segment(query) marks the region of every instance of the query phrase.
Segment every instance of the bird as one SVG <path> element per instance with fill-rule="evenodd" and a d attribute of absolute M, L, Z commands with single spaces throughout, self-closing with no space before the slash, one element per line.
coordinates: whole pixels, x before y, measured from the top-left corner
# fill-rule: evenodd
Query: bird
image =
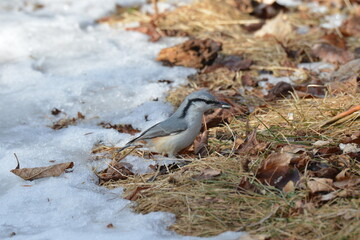
<path fill-rule="evenodd" d="M 211 109 L 221 108 L 228 109 L 231 107 L 228 103 L 219 101 L 206 89 L 201 89 L 203 90 L 196 91 L 188 95 L 174 113 L 167 119 L 156 124 L 144 131 L 137 137 L 128 142 L 126 145 L 118 150 L 119 152 L 131 146 L 142 147 L 146 147 L 151 151 L 165 155 L 166 153 L 169 157 L 174 158 L 178 152 L 192 144 L 199 133 L 202 125 L 202 117 L 205 112 Z"/>

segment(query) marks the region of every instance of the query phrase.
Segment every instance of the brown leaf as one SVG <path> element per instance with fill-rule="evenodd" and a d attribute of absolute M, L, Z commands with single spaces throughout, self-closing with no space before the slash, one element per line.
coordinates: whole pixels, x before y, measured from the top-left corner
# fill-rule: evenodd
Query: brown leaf
<path fill-rule="evenodd" d="M 246 138 L 245 142 L 238 147 L 237 153 L 240 155 L 256 155 L 257 153 L 262 151 L 265 150 L 268 145 L 267 143 L 263 142 L 259 142 L 256 137 L 257 135 L 257 129 L 254 129 Z"/>
<path fill-rule="evenodd" d="M 346 36 L 360 36 L 360 16 L 354 16 L 345 20 L 340 28 L 341 33 Z"/>
<path fill-rule="evenodd" d="M 197 137 L 194 142 L 194 153 L 197 155 L 201 154 L 199 155 L 202 157 L 204 157 L 208 155 L 208 150 L 207 148 L 208 144 L 209 132 L 210 131 L 206 130 Z"/>
<path fill-rule="evenodd" d="M 209 73 L 214 71 L 220 68 L 226 68 L 232 71 L 246 70 L 250 68 L 252 61 L 248 59 L 244 59 L 240 56 L 234 55 L 230 55 L 228 56 L 218 57 L 211 66 L 207 67 L 204 69 L 203 73 Z"/>
<path fill-rule="evenodd" d="M 145 34 L 149 36 L 151 42 L 156 42 L 164 35 L 161 31 L 161 30 L 157 28 L 157 26 L 153 20 L 152 20 L 148 22 L 141 22 L 139 27 L 127 28 L 126 29 L 126 30 L 131 31 L 137 31 Z"/>
<path fill-rule="evenodd" d="M 346 49 L 346 43 L 345 39 L 340 37 L 339 34 L 333 33 L 328 34 L 324 35 L 321 39 L 325 42 L 329 44 L 342 49 Z"/>
<path fill-rule="evenodd" d="M 295 168 L 290 166 L 291 159 L 293 158 L 293 154 L 287 153 L 272 153 L 262 162 L 261 166 L 258 171 L 256 177 L 264 184 L 268 184 L 277 188 L 282 189 L 288 184 L 291 180 L 295 186 L 300 179 L 300 175 L 299 171 Z"/>
<path fill-rule="evenodd" d="M 294 90 L 292 85 L 286 82 L 280 81 L 282 82 L 278 82 L 269 92 L 267 96 L 265 96 L 265 99 L 269 101 L 275 100 L 275 99 L 280 97 L 282 98 L 288 96 Z"/>
<path fill-rule="evenodd" d="M 136 189 L 126 196 L 123 198 L 131 201 L 135 201 L 141 197 L 141 191 L 151 188 L 149 187 L 137 187 Z"/>
<path fill-rule="evenodd" d="M 110 223 L 105 227 L 110 228 L 114 228 L 114 225 L 111 223 Z"/>
<path fill-rule="evenodd" d="M 360 131 L 354 133 L 349 137 L 347 137 L 342 140 L 342 143 L 346 143 L 344 144 L 350 143 L 354 143 L 358 145 L 360 145 Z"/>
<path fill-rule="evenodd" d="M 332 188 L 333 181 L 332 179 L 324 178 L 312 178 L 307 182 L 307 186 L 311 193 L 324 192 L 329 192 L 334 190 L 333 186 Z"/>
<path fill-rule="evenodd" d="M 212 179 L 216 177 L 221 175 L 221 170 L 214 169 L 210 168 L 206 168 L 203 172 L 198 175 L 194 176 L 193 175 L 193 179 L 198 180 L 207 180 Z"/>
<path fill-rule="evenodd" d="M 336 176 L 336 180 L 333 184 L 336 188 L 343 189 L 347 189 L 349 190 L 356 186 L 360 184 L 360 177 L 358 176 L 356 176 L 348 171 L 351 169 L 344 169 Z"/>
<path fill-rule="evenodd" d="M 128 168 L 131 168 L 133 166 L 125 166 L 125 164 L 118 162 L 114 162 L 110 164 L 108 168 L 98 174 L 99 179 L 105 182 L 112 180 L 115 181 L 120 180 L 124 180 L 128 178 L 128 176 L 131 176 L 135 174 Z"/>
<path fill-rule="evenodd" d="M 161 50 L 156 60 L 161 61 L 164 65 L 173 66 L 180 66 L 191 67 L 200 69 L 208 65 L 211 65 L 217 57 L 218 53 L 222 48 L 222 44 L 209 39 L 202 40 L 198 39 L 192 39 L 194 40 L 189 40 L 181 44 L 176 45 L 172 47 L 166 48 Z"/>
<path fill-rule="evenodd" d="M 133 128 L 132 125 L 128 124 L 114 124 L 102 122 L 98 124 L 104 128 L 109 129 L 114 129 L 121 133 L 124 133 L 133 135 L 140 132 L 140 130 Z"/>
<path fill-rule="evenodd" d="M 249 179 L 247 179 L 249 178 L 245 176 L 243 177 L 242 177 L 240 181 L 238 186 L 237 187 L 237 191 L 244 192 L 248 191 L 257 192 L 258 190 L 254 184 L 250 183 Z"/>
<path fill-rule="evenodd" d="M 46 167 L 25 168 L 20 168 L 19 163 L 16 169 L 11 170 L 11 172 L 25 180 L 33 180 L 41 178 L 50 177 L 60 176 L 61 174 L 65 172 L 65 170 L 73 167 L 75 163 L 71 162 L 67 162 L 65 163 L 57 164 Z"/>
<path fill-rule="evenodd" d="M 354 59 L 354 55 L 350 52 L 346 50 L 340 48 L 327 43 L 316 43 L 312 48 L 312 53 L 323 61 L 335 64 L 344 64 Z"/>
<path fill-rule="evenodd" d="M 245 86 L 249 86 L 253 87 L 257 86 L 258 82 L 257 81 L 255 78 L 256 77 L 251 76 L 250 74 L 244 73 L 241 78 L 242 85 Z"/>
<path fill-rule="evenodd" d="M 331 76 L 330 77 L 330 83 L 328 83 L 329 91 L 333 94 L 346 93 L 350 94 L 354 94 L 357 92 L 358 86 L 358 80 L 360 73 L 360 59 L 355 59 L 341 66 L 337 71 L 333 72 Z"/>
<path fill-rule="evenodd" d="M 317 171 L 314 171 L 312 174 L 316 177 L 321 178 L 325 178 L 334 179 L 339 172 L 339 170 L 335 168 L 331 167 L 324 167 L 326 168 L 322 168 Z"/>

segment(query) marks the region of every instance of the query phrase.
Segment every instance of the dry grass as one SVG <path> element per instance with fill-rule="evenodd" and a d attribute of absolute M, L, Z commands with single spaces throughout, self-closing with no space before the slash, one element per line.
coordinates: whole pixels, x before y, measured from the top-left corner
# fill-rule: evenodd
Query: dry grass
<path fill-rule="evenodd" d="M 302 99 L 295 95 L 288 99 L 267 103 L 259 97 L 244 95 L 238 101 L 254 106 L 254 110 L 249 116 L 236 116 L 229 124 L 210 129 L 209 148 L 209 156 L 201 159 L 193 158 L 188 164 L 157 177 L 155 181 L 148 182 L 157 173 L 129 176 L 126 180 L 110 181 L 102 184 L 109 188 L 123 187 L 125 191 L 124 196 L 132 194 L 139 186 L 143 189 L 136 194 L 134 211 L 145 214 L 156 211 L 170 212 L 176 215 L 176 221 L 170 228 L 180 234 L 196 236 L 213 236 L 229 230 L 236 231 L 246 231 L 252 234 L 260 234 L 276 239 L 360 239 L 360 200 L 358 196 L 343 198 L 339 197 L 327 202 L 318 201 L 318 195 L 309 193 L 305 185 L 308 176 L 304 173 L 298 187 L 293 192 L 285 193 L 272 187 L 260 184 L 255 177 L 256 170 L 264 159 L 280 145 L 295 144 L 305 146 L 310 151 L 315 148 L 312 144 L 318 140 L 328 140 L 332 146 L 338 145 L 344 137 L 348 136 L 360 129 L 359 113 L 355 112 L 346 118 L 327 126 L 321 126 L 330 118 L 360 103 L 360 93 L 353 95 L 327 96 L 322 99 Z M 210 38 L 223 43 L 223 54 L 239 54 L 254 61 L 251 70 L 245 73 L 256 76 L 260 70 L 267 70 L 278 76 L 287 75 L 297 69 L 295 65 L 305 59 L 312 61 L 310 49 L 327 31 L 319 29 L 301 35 L 292 30 L 286 39 L 279 40 L 273 37 L 258 38 L 245 30 L 243 26 L 258 22 L 257 18 L 235 9 L 233 0 L 202 0 L 188 6 L 179 8 L 156 19 L 157 26 L 164 30 L 182 30 L 198 38 Z M 196 89 L 206 87 L 226 94 L 226 90 L 237 91 L 242 88 L 241 79 L 243 72 L 233 72 L 224 69 L 208 74 L 199 74 L 191 77 L 188 84 L 172 91 L 167 100 L 177 106 L 187 94 Z M 247 133 L 257 127 L 258 139 L 270 143 L 266 149 L 254 157 L 236 153 L 236 148 Z M 319 25 L 322 14 L 309 14 L 308 9 L 302 7 L 297 11 L 286 13 L 287 21 L 292 27 L 305 25 L 310 26 Z M 245 175 L 258 187 L 259 193 L 237 191 L 240 180 Z M 208 168 L 220 170 L 222 175 L 206 180 L 197 180 L 193 177 L 198 175 Z M 115 160 L 122 159 L 115 152 L 115 148 L 104 148 L 99 150 L 105 157 Z M 134 20 L 147 20 L 151 18 L 137 13 L 124 13 L 121 19 Z M 350 167 L 353 174 L 360 175 L 360 164 L 353 159 Z M 358 45 L 358 38 L 349 38 L 348 44 L 351 50 Z M 250 170 L 245 171 L 243 166 L 250 162 Z M 294 59 L 289 52 L 298 52 Z M 326 161 L 326 159 L 312 159 L 312 161 Z"/>
<path fill-rule="evenodd" d="M 282 239 L 286 237 L 293 239 L 356 239 L 360 234 L 360 200 L 356 198 L 338 198 L 324 204 L 317 202 L 302 184 L 293 192 L 287 194 L 270 186 L 266 186 L 258 183 L 253 174 L 243 170 L 242 165 L 248 160 L 248 156 L 233 154 L 234 136 L 241 139 L 244 135 L 247 127 L 243 119 L 235 119 L 230 125 L 212 129 L 209 142 L 211 155 L 202 159 L 194 159 L 188 164 L 168 174 L 158 176 L 154 182 L 147 182 L 155 173 L 131 176 L 126 180 L 104 183 L 107 188 L 124 187 L 125 191 L 125 196 L 130 194 L 138 187 L 148 188 L 141 191 L 134 207 L 134 211 L 145 214 L 156 211 L 175 213 L 177 221 L 169 228 L 181 234 L 199 236 L 212 236 L 230 230 L 235 231 L 240 230 L 255 234 L 270 236 L 274 239 Z M 323 129 L 318 124 L 324 121 L 356 104 L 360 104 L 360 95 L 352 96 L 329 97 L 324 99 L 293 99 L 279 101 L 272 107 L 257 110 L 249 116 L 250 129 L 259 126 L 258 131 L 259 138 L 271 143 L 269 149 L 253 158 L 252 169 L 256 169 L 276 144 L 291 143 L 307 146 L 319 139 L 332 141 L 337 144 L 346 135 L 360 129 L 360 121 L 352 119 L 338 125 L 333 125 Z M 237 191 L 237 187 L 242 176 L 247 176 L 261 189 L 259 193 L 246 193 Z M 221 176 L 208 180 L 196 180 L 192 178 L 208 168 L 221 170 Z M 360 174 L 360 166 L 355 162 L 352 170 Z M 287 120 L 288 113 L 294 113 L 294 121 Z"/>

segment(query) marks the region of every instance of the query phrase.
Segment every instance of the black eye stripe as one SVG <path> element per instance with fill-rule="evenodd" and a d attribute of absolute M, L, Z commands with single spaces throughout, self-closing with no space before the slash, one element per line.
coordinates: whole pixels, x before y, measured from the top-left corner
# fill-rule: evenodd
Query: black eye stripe
<path fill-rule="evenodd" d="M 186 115 L 192 103 L 197 102 L 205 102 L 207 104 L 218 104 L 219 102 L 217 101 L 209 100 L 198 98 L 193 98 L 195 99 L 190 99 L 187 103 L 187 104 L 183 110 L 181 115 L 180 118 L 184 118 Z"/>
<path fill-rule="evenodd" d="M 188 101 L 191 102 L 205 102 L 207 104 L 218 104 L 218 101 L 208 100 L 199 98 L 195 98 Z"/>

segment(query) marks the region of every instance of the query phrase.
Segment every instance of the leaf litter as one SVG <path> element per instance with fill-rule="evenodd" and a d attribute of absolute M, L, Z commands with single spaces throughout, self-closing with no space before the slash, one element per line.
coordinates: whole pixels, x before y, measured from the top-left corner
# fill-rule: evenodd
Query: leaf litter
<path fill-rule="evenodd" d="M 22 178 L 22 179 L 31 181 L 36 179 L 50 177 L 55 177 L 59 176 L 65 172 L 69 169 L 74 167 L 74 163 L 73 162 L 69 162 L 57 164 L 45 167 L 24 168 L 20 168 L 20 163 L 15 153 L 15 156 L 18 164 L 16 168 L 10 171 L 14 174 Z"/>
<path fill-rule="evenodd" d="M 309 11 L 310 5 L 302 4 L 296 7 L 282 6 L 275 1 L 202 0 L 153 17 L 136 15 L 149 23 L 159 32 L 163 33 L 167 31 L 182 32 L 191 37 L 188 41 L 160 52 L 157 60 L 170 66 L 185 66 L 197 68 L 199 72 L 189 78 L 188 84 L 177 88 L 170 93 L 167 100 L 176 106 L 192 91 L 206 87 L 232 106 L 231 110 L 216 110 L 206 114 L 203 128 L 195 143 L 179 156 L 182 164 L 153 166 L 151 172 L 144 174 L 128 174 L 122 179 L 111 179 L 101 184 L 109 188 L 123 187 L 126 199 L 135 201 L 134 210 L 144 214 L 156 211 L 174 212 L 177 220 L 170 228 L 181 234 L 197 236 L 212 236 L 230 230 L 245 230 L 252 234 L 270 239 L 356 239 L 360 232 L 355 226 L 360 226 L 360 213 L 357 209 L 360 205 L 360 155 L 358 151 L 360 122 L 359 117 L 359 59 L 355 59 L 357 50 L 360 46 L 357 27 L 359 3 L 353 0 L 351 9 L 344 1 L 333 1 L 331 11 L 320 13 Z M 337 12 L 349 16 L 338 29 L 323 29 L 320 24 L 329 13 Z M 120 164 L 123 157 L 115 154 L 116 148 L 104 146 L 98 153 Z M 312 63 L 320 60 L 332 64 L 330 68 L 315 69 L 300 67 L 299 63 Z M 260 77 L 264 73 L 292 81 L 274 83 Z M 354 144 L 354 151 L 343 151 L 348 144 Z M 330 2 L 316 1 L 319 6 L 329 7 Z M 141 151 L 137 150 L 130 153 L 139 156 L 147 156 Z"/>

